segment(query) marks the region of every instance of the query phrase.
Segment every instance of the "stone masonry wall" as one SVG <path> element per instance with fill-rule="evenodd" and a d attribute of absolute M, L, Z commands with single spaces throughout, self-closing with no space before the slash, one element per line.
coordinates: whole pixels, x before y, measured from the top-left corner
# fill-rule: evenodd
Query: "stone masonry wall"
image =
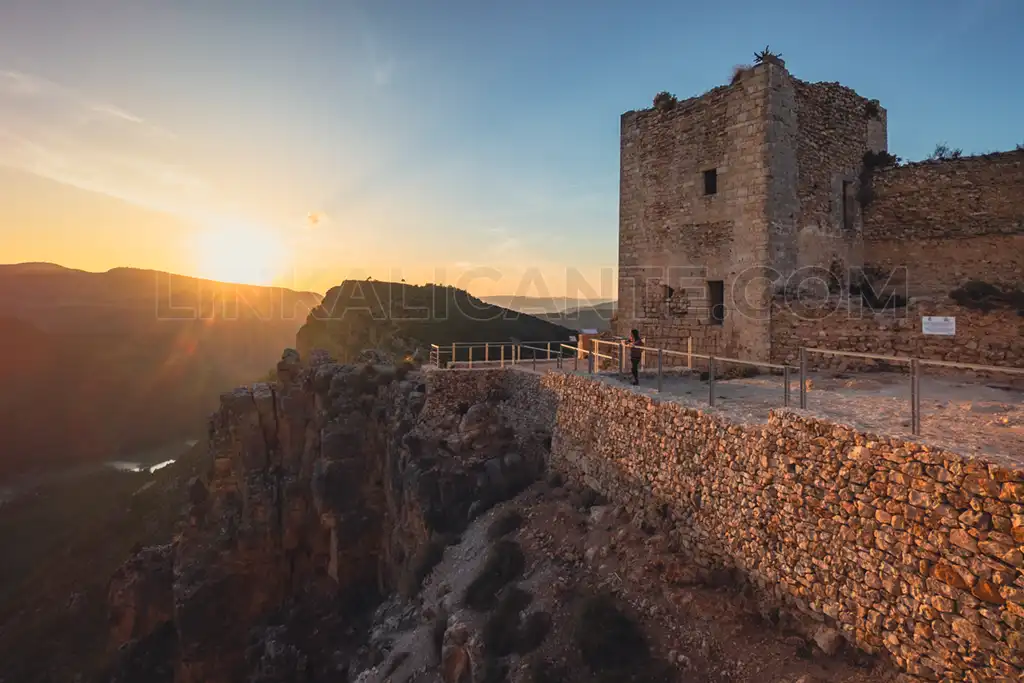
<path fill-rule="evenodd" d="M 901 239 L 871 240 L 864 244 L 864 262 L 878 270 L 881 277 L 880 283 L 895 291 L 911 296 L 944 295 L 968 281 L 975 280 L 1006 286 L 1024 286 L 1024 232 L 1016 235 L 992 235 L 955 239 L 930 238 L 905 240 Z"/>
<path fill-rule="evenodd" d="M 738 83 L 714 89 L 700 97 L 682 101 L 669 111 L 632 111 L 622 115 L 621 130 L 618 333 L 640 328 L 649 344 L 676 349 L 685 348 L 685 338 L 693 336 L 697 347 L 721 354 L 751 356 L 766 355 L 768 347 L 768 321 L 754 316 L 728 315 L 737 308 L 730 298 L 735 283 L 746 270 L 767 260 L 767 230 L 764 210 L 767 180 L 765 145 L 769 82 L 774 66 L 763 65 L 750 70 Z M 727 315 L 723 325 L 710 325 L 707 280 L 721 280 L 725 283 Z M 717 193 L 705 196 L 703 172 L 717 169 Z"/>
<path fill-rule="evenodd" d="M 1007 284 L 1021 284 L 1024 271 L 1024 150 L 942 161 L 921 162 L 875 172 L 872 180 L 873 198 L 864 212 L 865 262 L 888 272 L 906 267 L 906 283 L 912 295 L 945 293 L 971 279 Z"/>
<path fill-rule="evenodd" d="M 804 305 L 775 302 L 772 313 L 773 361 L 797 363 L 801 346 L 826 348 L 832 350 L 861 352 L 1024 368 L 1024 318 L 1013 310 L 1000 310 L 987 313 L 964 308 L 948 300 L 912 302 L 907 308 L 876 312 L 834 301 L 830 304 L 821 302 Z M 956 336 L 923 335 L 921 316 L 956 316 Z M 859 368 L 867 363 L 847 358 L 811 354 L 807 360 L 811 366 L 842 370 Z"/>
<path fill-rule="evenodd" d="M 779 64 L 763 64 L 743 72 L 734 83 L 666 108 L 626 112 L 621 121 L 618 333 L 624 335 L 634 327 L 641 329 L 650 344 L 680 350 L 689 336 L 701 352 L 766 360 L 769 354 L 769 306 L 775 289 L 822 273 L 805 270 L 860 265 L 860 218 L 855 199 L 860 168 L 866 150 L 886 148 L 886 114 L 882 108 L 837 83 L 806 83 L 794 78 Z M 711 324 L 707 281 L 719 281 L 725 286 L 725 319 L 722 325 Z M 703 172 L 717 170 L 717 193 L 705 195 Z M 844 228 L 844 207 L 850 218 Z"/>
<path fill-rule="evenodd" d="M 634 516 L 662 529 L 700 565 L 738 570 L 764 599 L 832 627 L 857 646 L 871 652 L 887 652 L 914 680 L 1019 681 L 1024 669 L 1024 469 L 1009 469 L 918 444 L 881 438 L 793 411 L 774 412 L 765 424 L 736 425 L 714 410 L 699 410 L 569 374 L 530 375 L 517 370 L 450 371 L 448 381 L 478 383 L 481 375 L 505 387 L 503 375 L 520 374 L 515 391 L 542 392 L 557 399 L 550 466 L 586 481 Z"/>
<path fill-rule="evenodd" d="M 861 264 L 860 243 L 862 219 L 856 199 L 860 172 L 865 152 L 887 150 L 886 111 L 877 104 L 859 95 L 854 90 L 833 82 L 809 83 L 792 78 L 798 131 L 795 143 L 798 177 L 792 180 L 799 203 L 788 214 L 796 214 L 796 233 L 792 239 L 797 255 L 797 267 L 828 270 L 836 262 L 841 272 Z M 787 212 L 780 207 L 780 219 Z"/>
<path fill-rule="evenodd" d="M 1013 151 L 941 161 L 924 161 L 875 172 L 872 182 L 874 196 L 865 213 L 864 235 L 867 240 L 974 238 L 981 235 L 1014 235 L 1024 233 L 1024 150 Z"/>

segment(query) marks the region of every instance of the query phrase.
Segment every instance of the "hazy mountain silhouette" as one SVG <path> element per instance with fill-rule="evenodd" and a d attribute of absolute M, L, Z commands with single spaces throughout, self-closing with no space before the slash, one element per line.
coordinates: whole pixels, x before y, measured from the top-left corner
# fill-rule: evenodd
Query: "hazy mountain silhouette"
<path fill-rule="evenodd" d="M 595 329 L 599 331 L 605 331 L 611 328 L 611 319 L 616 309 L 616 302 L 604 302 L 597 305 L 589 306 L 582 305 L 565 309 L 565 310 L 553 313 L 539 314 L 538 317 L 571 329 L 578 330 Z"/>
<path fill-rule="evenodd" d="M 601 299 L 595 300 L 565 297 L 550 297 L 511 295 L 495 295 L 480 298 L 486 303 L 537 316 L 542 316 L 571 310 L 602 306 L 613 303 L 613 301 Z"/>
<path fill-rule="evenodd" d="M 154 271 L 122 268 L 96 274 L 40 262 L 0 266 L 0 477 L 19 471 L 120 456 L 201 431 L 205 416 L 215 407 L 220 392 L 262 377 L 280 357 L 281 349 L 295 344 L 295 333 L 321 298 L 313 293 L 215 282 Z"/>

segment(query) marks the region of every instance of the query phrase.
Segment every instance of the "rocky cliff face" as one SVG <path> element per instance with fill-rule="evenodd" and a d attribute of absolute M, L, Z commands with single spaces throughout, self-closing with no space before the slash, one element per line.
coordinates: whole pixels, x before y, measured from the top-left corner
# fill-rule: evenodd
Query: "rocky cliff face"
<path fill-rule="evenodd" d="M 535 374 L 517 371 L 427 372 L 369 362 L 350 367 L 324 362 L 304 366 L 289 352 L 278 367 L 279 381 L 226 394 L 212 422 L 206 473 L 189 484 L 190 508 L 173 544 L 141 550 L 116 574 L 110 588 L 114 645 L 120 646 L 115 668 L 103 683 L 586 683 L 597 681 L 744 683 L 888 683 L 896 678 L 889 664 L 846 650 L 843 639 L 832 629 L 807 630 L 798 614 L 764 606 L 738 573 L 695 563 L 672 533 L 676 518 L 633 515 L 636 496 L 616 506 L 590 488 L 586 471 L 537 477 L 550 455 L 552 425 L 569 419 Z M 591 405 L 569 406 L 589 434 L 608 428 L 585 420 Z"/>
<path fill-rule="evenodd" d="M 547 434 L 533 434 L 504 423 L 497 393 L 474 405 L 440 406 L 424 411 L 428 399 L 422 374 L 411 366 L 341 365 L 317 359 L 317 365 L 305 364 L 290 350 L 278 365 L 278 382 L 238 389 L 221 397 L 220 407 L 210 420 L 210 450 L 204 476 L 191 481 L 189 512 L 171 546 L 142 549 L 111 580 L 112 644 L 120 648 L 112 682 L 173 680 L 179 683 L 226 683 L 236 681 L 314 681 L 343 679 L 364 631 L 363 616 L 386 594 L 412 595 L 443 552 L 474 517 L 528 485 L 541 470 Z"/>

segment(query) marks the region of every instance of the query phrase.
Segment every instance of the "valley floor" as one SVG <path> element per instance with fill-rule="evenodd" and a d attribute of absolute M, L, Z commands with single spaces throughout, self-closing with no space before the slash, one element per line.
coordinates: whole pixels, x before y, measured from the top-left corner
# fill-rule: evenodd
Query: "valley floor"
<path fill-rule="evenodd" d="M 169 542 L 181 514 L 185 484 L 193 473 L 205 444 L 195 445 L 184 455 L 180 443 L 172 452 L 183 457 L 154 473 L 121 471 L 100 465 L 90 466 L 36 484 L 25 494 L 0 508 L 0 683 L 67 683 L 90 680 L 106 665 L 110 656 L 107 593 L 109 578 L 137 546 Z"/>

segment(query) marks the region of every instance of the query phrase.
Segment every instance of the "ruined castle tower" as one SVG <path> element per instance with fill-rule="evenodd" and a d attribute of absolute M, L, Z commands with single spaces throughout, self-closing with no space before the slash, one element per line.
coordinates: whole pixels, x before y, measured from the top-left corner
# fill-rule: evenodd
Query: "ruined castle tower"
<path fill-rule="evenodd" d="M 771 299 L 785 291 L 842 286 L 849 267 L 861 265 L 862 220 L 858 194 L 865 152 L 887 150 L 886 113 L 878 104 L 837 83 L 807 83 L 794 78 L 777 59 L 738 72 L 732 83 L 684 101 L 660 101 L 657 107 L 621 115 L 621 142 L 618 317 L 615 330 L 623 335 L 636 326 L 643 331 L 649 345 L 683 350 L 688 336 L 693 338 L 695 352 L 767 360 L 771 352 Z"/>

